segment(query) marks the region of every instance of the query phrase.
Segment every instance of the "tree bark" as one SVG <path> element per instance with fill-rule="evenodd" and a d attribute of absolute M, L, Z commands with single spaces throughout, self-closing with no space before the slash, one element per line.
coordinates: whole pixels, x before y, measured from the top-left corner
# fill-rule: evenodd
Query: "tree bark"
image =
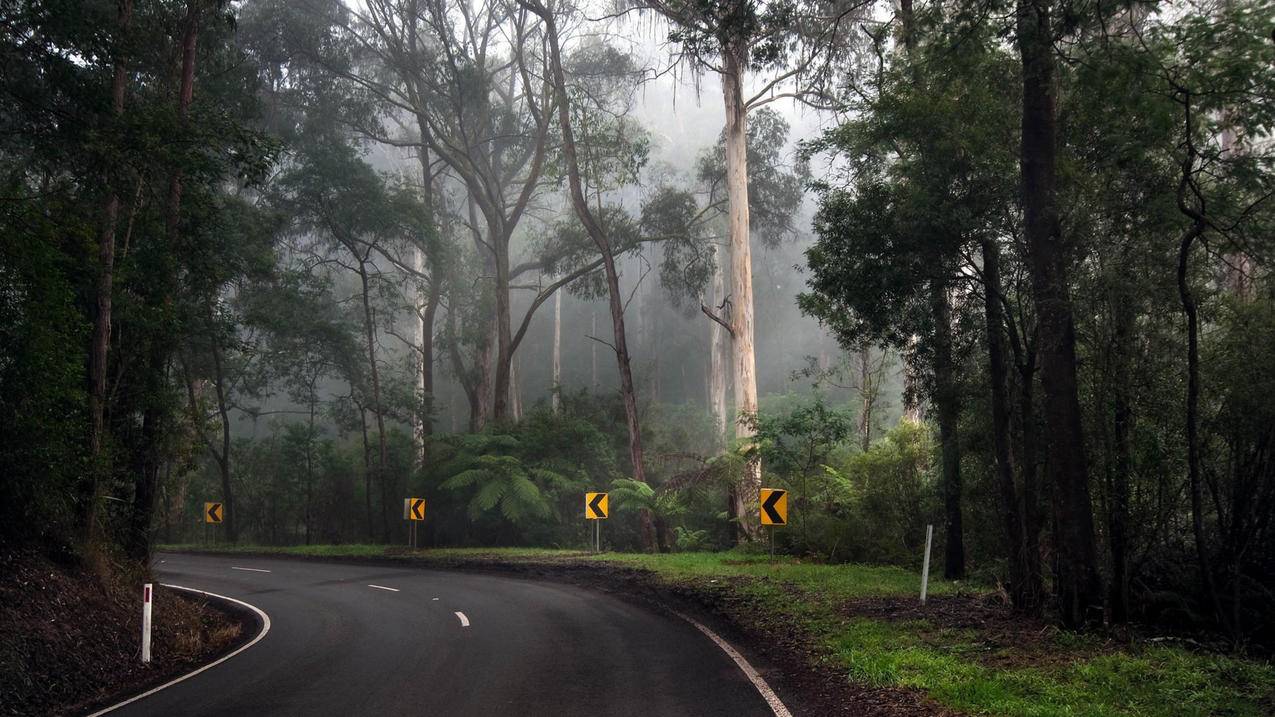
<path fill-rule="evenodd" d="M 1039 556 L 1028 550 L 1026 543 L 1027 525 L 1026 508 L 1015 482 L 1015 471 L 1012 448 L 1010 399 L 1008 393 L 1008 365 L 1004 334 L 1005 326 L 1001 302 L 1002 292 L 999 247 L 995 239 L 985 238 L 982 242 L 983 273 L 988 360 L 996 473 L 1008 546 L 1009 586 L 1011 599 L 1016 610 L 1030 614 L 1039 613 L 1041 589 L 1038 570 L 1033 566 L 1039 562 Z"/>
<path fill-rule="evenodd" d="M 716 321 L 708 321 L 709 331 L 709 407 L 713 420 L 719 450 L 725 450 L 728 444 L 727 369 L 729 361 L 729 335 L 724 327 Z M 746 540 L 747 536 L 743 527 L 747 514 L 747 508 L 743 500 L 742 493 L 736 485 L 730 485 L 727 494 L 727 516 L 734 528 L 736 542 Z M 711 287 L 711 305 L 719 312 L 727 312 L 725 281 L 723 265 L 723 249 L 714 241 L 713 246 L 714 268 Z M 723 319 L 729 322 L 729 315 Z"/>
<path fill-rule="evenodd" d="M 962 483 L 960 471 L 959 422 L 959 393 L 955 383 L 950 304 L 946 283 L 939 280 L 930 280 L 931 309 L 934 327 L 933 365 L 935 381 L 934 401 L 938 418 L 942 459 L 942 479 L 946 529 L 944 575 L 949 580 L 962 579 L 965 574 L 965 560 L 962 519 Z"/>
<path fill-rule="evenodd" d="M 747 49 L 741 45 L 726 44 L 723 48 L 724 70 L 721 74 L 725 107 L 725 159 L 727 176 L 732 298 L 731 315 L 735 408 L 737 415 L 736 438 L 747 443 L 755 434 L 753 423 L 757 410 L 757 390 L 754 345 L 754 315 L 751 258 L 746 135 L 747 129 L 747 108 L 744 104 L 742 84 L 747 62 Z M 757 505 L 761 483 L 760 457 L 751 451 L 739 489 L 740 499 L 750 514 L 738 522 L 748 539 L 758 539 L 761 527 L 753 518 L 753 506 Z"/>
<path fill-rule="evenodd" d="M 380 378 L 375 349 L 375 321 L 371 305 L 369 280 L 365 261 L 356 255 L 360 280 L 366 345 L 372 386 L 372 409 L 376 421 L 378 454 L 377 479 L 382 489 L 382 519 L 383 537 L 385 542 L 389 542 L 389 522 L 385 494 L 387 476 L 388 450 L 381 396 Z"/>
<path fill-rule="evenodd" d="M 1189 281 L 1189 263 L 1191 250 L 1196 239 L 1203 234 L 1205 224 L 1199 219 L 1195 219 L 1193 224 L 1180 241 L 1177 270 L 1177 279 L 1180 301 L 1187 320 L 1188 337 L 1187 353 L 1188 363 L 1185 426 L 1188 460 L 1188 479 L 1191 503 L 1192 530 L 1202 586 L 1219 623 L 1224 629 L 1229 627 L 1226 613 L 1223 609 L 1213 572 L 1204 526 L 1203 483 L 1198 425 L 1199 417 L 1199 382 L 1198 309 Z"/>
<path fill-rule="evenodd" d="M 1021 163 L 1024 215 L 1030 274 L 1039 323 L 1042 381 L 1045 392 L 1045 413 L 1050 439 L 1047 444 L 1048 464 L 1053 478 L 1056 569 L 1055 585 L 1063 624 L 1076 628 L 1099 618 L 1102 592 L 1096 566 L 1097 557 L 1076 370 L 1074 319 L 1069 293 L 1067 256 L 1062 241 L 1056 193 L 1056 131 L 1053 40 L 1049 0 L 1017 0 L 1017 40 L 1023 71 L 1023 101 Z"/>
<path fill-rule="evenodd" d="M 561 290 L 554 292 L 553 335 L 552 358 L 552 387 L 551 391 L 552 411 L 556 414 L 561 411 L 561 335 L 562 309 Z"/>
<path fill-rule="evenodd" d="M 1115 623 L 1126 623 L 1129 618 L 1130 596 L 1129 554 L 1130 488 L 1132 461 L 1131 432 L 1133 419 L 1130 366 L 1133 357 L 1132 332 L 1135 317 L 1131 297 L 1117 294 L 1114 308 L 1113 359 L 1116 365 L 1110 388 L 1113 403 L 1112 438 L 1114 457 L 1109 488 L 1108 540 L 1111 556 L 1111 575 L 1108 595 L 1111 621 Z"/>

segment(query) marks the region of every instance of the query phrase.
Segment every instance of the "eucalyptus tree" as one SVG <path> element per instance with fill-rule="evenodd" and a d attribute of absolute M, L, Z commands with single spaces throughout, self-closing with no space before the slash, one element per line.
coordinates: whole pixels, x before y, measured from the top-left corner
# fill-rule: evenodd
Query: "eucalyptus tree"
<path fill-rule="evenodd" d="M 779 99 L 792 99 L 816 106 L 830 106 L 832 79 L 840 74 L 839 63 L 853 35 L 855 15 L 870 4 L 861 0 L 763 3 L 746 0 L 633 0 L 632 5 L 652 9 L 672 24 L 669 39 L 680 48 L 681 58 L 696 70 L 716 73 L 721 81 L 726 118 L 724 134 L 732 297 L 730 317 L 714 316 L 713 320 L 729 325 L 735 409 L 743 418 L 756 412 L 757 404 L 751 252 L 747 119 L 749 112 Z M 761 465 L 750 459 L 741 489 L 745 504 L 754 504 L 761 484 Z M 748 95 L 750 71 L 765 76 L 756 92 Z M 752 434 L 749 420 L 739 420 L 736 435 L 745 440 Z M 746 535 L 753 536 L 759 528 L 750 521 L 740 521 Z"/>

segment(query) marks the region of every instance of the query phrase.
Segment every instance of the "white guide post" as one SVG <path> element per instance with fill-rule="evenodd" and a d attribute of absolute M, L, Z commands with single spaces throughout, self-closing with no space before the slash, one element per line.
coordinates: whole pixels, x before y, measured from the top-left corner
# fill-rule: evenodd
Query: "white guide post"
<path fill-rule="evenodd" d="M 924 555 L 920 599 L 921 604 L 925 605 L 927 594 L 929 569 L 933 527 L 932 525 L 927 525 L 926 541 Z"/>
<path fill-rule="evenodd" d="M 151 583 L 144 583 L 143 595 L 142 631 L 141 642 L 141 657 L 143 664 L 151 662 L 151 637 L 152 615 L 153 587 Z"/>

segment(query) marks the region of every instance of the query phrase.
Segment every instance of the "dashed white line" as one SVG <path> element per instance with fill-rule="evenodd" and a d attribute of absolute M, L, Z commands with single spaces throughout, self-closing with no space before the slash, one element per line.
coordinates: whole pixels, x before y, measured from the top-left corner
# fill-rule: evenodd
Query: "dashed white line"
<path fill-rule="evenodd" d="M 215 661 L 134 697 L 94 713 L 89 717 L 97 717 L 143 699 L 157 692 L 195 676 L 241 653 L 256 644 L 265 637 L 271 627 L 271 620 L 265 612 L 255 606 L 239 600 L 222 595 L 186 587 L 170 584 L 161 584 L 165 587 L 188 592 L 197 593 L 224 600 L 240 605 L 254 612 L 261 622 L 261 628 L 258 634 L 248 643 Z"/>
<path fill-rule="evenodd" d="M 438 597 L 434 597 L 433 596 L 432 601 L 438 601 L 439 599 Z"/>
<path fill-rule="evenodd" d="M 395 588 L 378 585 L 372 584 L 367 584 L 368 587 L 382 590 L 395 592 L 399 592 L 400 590 Z"/>
<path fill-rule="evenodd" d="M 777 695 L 770 687 L 751 664 L 731 645 L 705 626 L 683 614 L 675 612 L 673 613 L 690 623 L 709 638 L 732 659 L 753 684 L 763 698 L 771 708 L 776 717 L 792 717 L 790 712 Z"/>
<path fill-rule="evenodd" d="M 463 612 L 457 611 L 456 610 L 455 614 L 458 618 L 462 627 L 468 627 L 470 624 L 469 620 Z"/>
<path fill-rule="evenodd" d="M 248 571 L 266 573 L 271 573 L 272 571 L 264 569 L 260 569 L 244 567 L 231 566 L 230 569 L 244 571 Z"/>

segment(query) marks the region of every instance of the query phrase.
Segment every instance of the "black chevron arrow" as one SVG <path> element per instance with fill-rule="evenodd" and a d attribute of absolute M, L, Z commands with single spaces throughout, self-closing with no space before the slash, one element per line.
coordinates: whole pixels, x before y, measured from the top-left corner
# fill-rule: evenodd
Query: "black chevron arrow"
<path fill-rule="evenodd" d="M 211 521 L 218 523 L 222 520 L 220 513 L 222 506 L 221 504 L 212 504 L 208 510 L 208 515 Z"/>
<path fill-rule="evenodd" d="M 605 516 L 605 512 L 601 506 L 601 501 L 606 497 L 606 493 L 596 493 L 589 503 L 589 507 L 593 515 L 598 516 Z"/>
<path fill-rule="evenodd" d="M 423 511 L 425 500 L 412 500 L 411 511 L 414 519 L 419 521 L 424 519 Z"/>
<path fill-rule="evenodd" d="M 775 524 L 786 524 L 785 518 L 778 513 L 775 508 L 778 502 L 786 495 L 786 491 L 780 490 L 773 490 L 762 504 L 762 510 L 766 512 L 770 521 Z"/>

